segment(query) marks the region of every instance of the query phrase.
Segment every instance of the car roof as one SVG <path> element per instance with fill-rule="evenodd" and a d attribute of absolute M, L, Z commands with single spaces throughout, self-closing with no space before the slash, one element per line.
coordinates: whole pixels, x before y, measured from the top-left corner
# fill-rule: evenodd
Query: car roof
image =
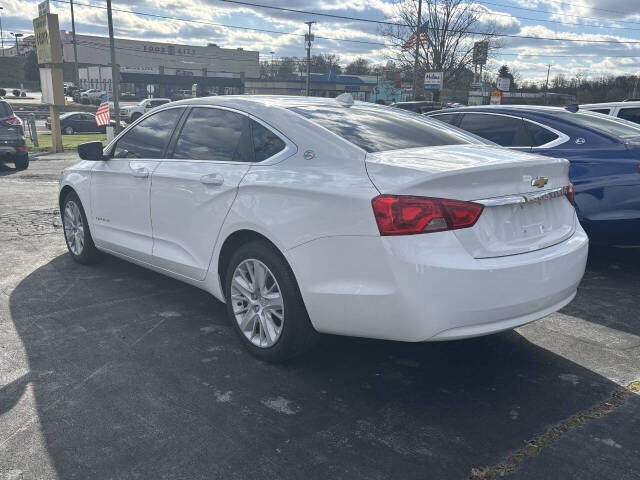
<path fill-rule="evenodd" d="M 596 103 L 586 104 L 580 104 L 579 107 L 582 108 L 603 108 L 619 106 L 630 107 L 640 107 L 640 101 L 619 101 L 617 102 Z"/>
<path fill-rule="evenodd" d="M 186 105 L 210 105 L 223 106 L 249 112 L 250 111 L 260 112 L 266 109 L 275 107 L 285 109 L 293 107 L 309 106 L 324 107 L 339 107 L 343 105 L 333 98 L 319 97 L 285 96 L 283 95 L 219 95 L 221 96 L 198 97 L 170 102 L 170 106 Z M 391 108 L 389 107 L 367 102 L 354 101 L 354 106 L 364 106 L 372 108 Z"/>

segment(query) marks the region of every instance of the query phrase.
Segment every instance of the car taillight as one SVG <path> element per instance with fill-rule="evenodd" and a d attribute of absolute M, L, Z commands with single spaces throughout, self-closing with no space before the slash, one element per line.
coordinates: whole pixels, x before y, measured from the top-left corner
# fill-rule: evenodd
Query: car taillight
<path fill-rule="evenodd" d="M 23 124 L 20 118 L 16 116 L 13 116 L 6 119 L 6 122 L 10 125 L 18 126 L 22 126 Z"/>
<path fill-rule="evenodd" d="M 569 184 L 568 189 L 565 195 L 572 205 L 575 204 L 575 192 L 574 185 L 571 181 Z"/>
<path fill-rule="evenodd" d="M 23 145 L 19 146 L 17 146 L 17 150 L 20 151 L 26 151 L 26 147 Z"/>
<path fill-rule="evenodd" d="M 405 235 L 436 232 L 472 227 L 479 217 L 484 207 L 477 203 L 438 198 L 411 196 L 381 195 L 372 199 L 372 204 L 379 231 L 382 236 L 395 235 Z"/>

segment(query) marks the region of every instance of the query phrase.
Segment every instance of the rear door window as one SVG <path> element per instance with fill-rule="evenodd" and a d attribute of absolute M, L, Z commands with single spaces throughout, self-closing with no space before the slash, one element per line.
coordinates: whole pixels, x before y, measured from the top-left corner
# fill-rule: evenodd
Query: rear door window
<path fill-rule="evenodd" d="M 610 113 L 610 109 L 608 108 L 604 108 L 606 109 L 588 109 L 588 111 L 604 114 L 608 114 Z"/>
<path fill-rule="evenodd" d="M 254 153 L 254 161 L 259 162 L 265 160 L 275 155 L 286 148 L 286 143 L 273 132 L 254 120 L 251 120 L 251 125 Z"/>
<path fill-rule="evenodd" d="M 247 116 L 234 112 L 215 108 L 194 107 L 187 118 L 175 144 L 172 158 L 178 159 L 201 160 L 223 161 L 227 162 L 236 161 L 242 162 L 251 161 L 253 156 L 250 146 L 250 134 Z"/>
<path fill-rule="evenodd" d="M 460 124 L 461 128 L 505 147 L 531 147 L 531 141 L 527 132 L 524 127 L 524 123 L 522 118 L 503 115 L 474 113 L 465 113 Z"/>
<path fill-rule="evenodd" d="M 525 120 L 525 127 L 530 135 L 531 141 L 531 146 L 536 147 L 542 146 L 551 142 L 558 139 L 559 137 L 557 134 L 541 126 Z"/>
<path fill-rule="evenodd" d="M 337 106 L 301 106 L 289 108 L 368 152 L 373 152 L 443 145 L 449 145 L 471 143 L 480 143 L 480 141 L 439 123 L 431 121 L 428 118 L 387 108 L 356 106 L 348 108 Z"/>
<path fill-rule="evenodd" d="M 7 118 L 12 116 L 13 115 L 13 111 L 10 105 L 6 102 L 0 102 L 0 118 Z"/>
<path fill-rule="evenodd" d="M 182 107 L 164 110 L 147 117 L 125 133 L 117 142 L 113 151 L 113 158 L 162 158 L 165 149 L 168 143 L 172 133 L 183 111 Z"/>
<path fill-rule="evenodd" d="M 621 108 L 618 113 L 618 117 L 632 122 L 640 124 L 640 108 Z"/>

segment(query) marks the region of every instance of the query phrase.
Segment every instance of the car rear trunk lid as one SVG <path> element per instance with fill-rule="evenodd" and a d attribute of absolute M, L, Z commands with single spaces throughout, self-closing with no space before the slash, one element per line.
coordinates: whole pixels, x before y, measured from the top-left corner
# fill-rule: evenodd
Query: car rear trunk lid
<path fill-rule="evenodd" d="M 473 227 L 453 231 L 468 252 L 476 258 L 487 258 L 524 253 L 541 249 L 562 242 L 572 235 L 576 227 L 575 209 L 566 198 L 564 189 L 568 186 L 568 161 L 538 156 L 491 146 L 475 145 L 455 145 L 369 153 L 366 158 L 367 171 L 376 188 L 383 194 L 412 195 L 480 202 L 484 205 L 484 210 Z"/>

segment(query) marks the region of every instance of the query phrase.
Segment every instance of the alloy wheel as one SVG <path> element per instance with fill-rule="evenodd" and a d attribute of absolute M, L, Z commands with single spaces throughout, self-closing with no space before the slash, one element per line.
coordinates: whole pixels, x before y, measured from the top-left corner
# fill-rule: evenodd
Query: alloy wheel
<path fill-rule="evenodd" d="M 72 200 L 66 201 L 63 217 L 63 222 L 65 237 L 70 250 L 76 256 L 81 255 L 84 248 L 85 237 L 84 234 L 84 226 L 80 209 L 76 202 Z"/>
<path fill-rule="evenodd" d="M 236 267 L 231 282 L 231 299 L 234 315 L 241 331 L 252 344 L 261 348 L 269 348 L 277 342 L 281 335 L 284 322 L 284 304 L 281 291 L 277 281 L 270 269 L 263 263 L 255 259 L 246 259 Z"/>

